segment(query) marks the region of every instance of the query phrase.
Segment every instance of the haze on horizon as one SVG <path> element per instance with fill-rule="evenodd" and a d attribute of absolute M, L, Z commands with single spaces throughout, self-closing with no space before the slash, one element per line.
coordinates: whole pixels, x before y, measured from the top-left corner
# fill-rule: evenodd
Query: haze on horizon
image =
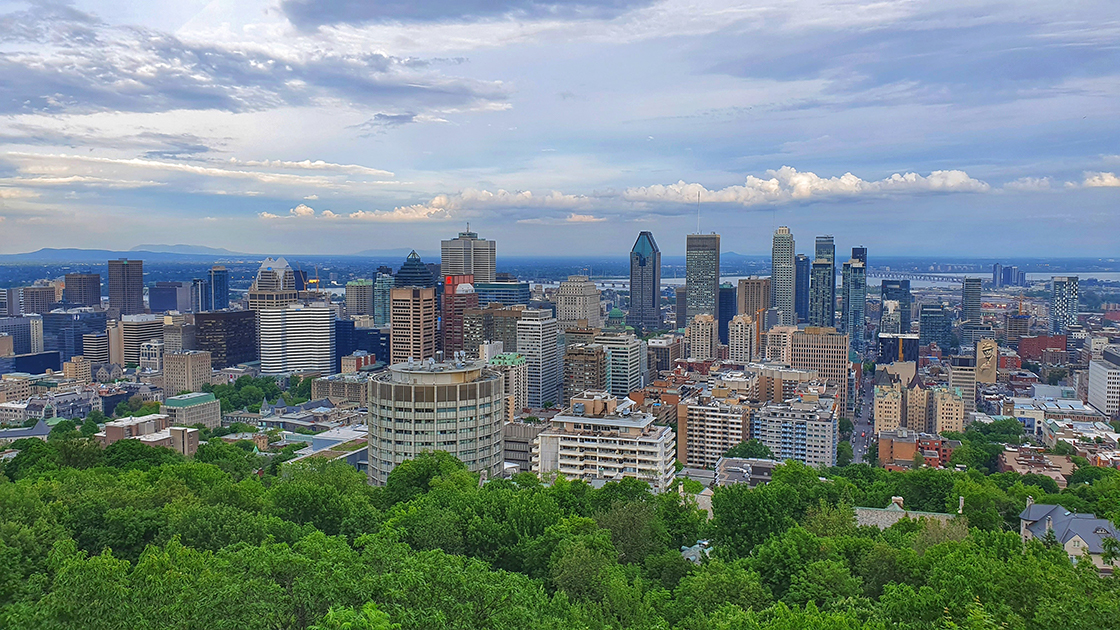
<path fill-rule="evenodd" d="M 684 234 L 695 229 L 699 195 L 702 231 L 720 231 L 725 251 L 768 255 L 773 228 L 789 224 L 803 251 L 816 234 L 834 234 L 839 249 L 862 243 L 875 255 L 1109 257 L 1120 232 L 1120 20 L 1109 0 L 1059 4 L 1044 1 L 762 2 L 616 0 L 374 3 L 341 0 L 184 0 L 176 3 L 0 2 L 0 254 L 64 247 L 126 250 L 140 243 L 184 243 L 247 252 L 342 253 L 410 247 L 430 251 L 469 223 L 505 255 L 622 255 L 641 229 L 653 230 L 665 254 L 683 254 Z"/>

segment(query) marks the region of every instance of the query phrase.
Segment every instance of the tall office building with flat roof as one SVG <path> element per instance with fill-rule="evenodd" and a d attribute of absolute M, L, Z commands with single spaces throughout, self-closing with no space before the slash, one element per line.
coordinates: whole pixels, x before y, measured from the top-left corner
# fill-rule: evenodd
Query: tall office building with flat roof
<path fill-rule="evenodd" d="M 322 375 L 333 374 L 336 355 L 335 332 L 336 313 L 326 303 L 294 303 L 281 308 L 267 308 L 259 311 L 261 374 L 278 374 L 306 370 L 319 371 Z"/>
<path fill-rule="evenodd" d="M 143 279 L 143 260 L 118 259 L 108 261 L 109 308 L 119 309 L 120 315 L 130 315 L 141 314 L 145 312 L 143 297 L 144 292 Z"/>
<path fill-rule="evenodd" d="M 208 305 L 210 310 L 223 310 L 229 308 L 229 271 L 225 266 L 215 265 L 207 273 L 206 283 L 209 296 Z"/>
<path fill-rule="evenodd" d="M 405 286 L 391 289 L 391 323 L 390 327 L 391 343 L 391 364 L 404 363 L 410 359 L 419 360 L 435 357 L 436 350 L 437 318 L 436 289 L 432 287 Z"/>
<path fill-rule="evenodd" d="M 1068 327 L 1077 323 L 1079 310 L 1079 278 L 1075 276 L 1053 276 L 1052 281 L 1052 291 L 1050 303 L 1049 329 L 1052 334 L 1064 333 Z"/>
<path fill-rule="evenodd" d="M 661 253 L 651 232 L 642 230 L 631 251 L 630 258 L 630 308 L 626 321 L 628 325 L 643 331 L 655 331 L 662 328 L 660 297 L 661 271 Z"/>
<path fill-rule="evenodd" d="M 815 245 L 815 256 L 812 266 L 812 274 L 810 290 L 809 319 L 809 325 L 835 327 L 836 286 L 835 247 L 833 236 L 816 236 Z"/>
<path fill-rule="evenodd" d="M 855 253 L 853 249 L 853 258 L 843 264 L 842 273 L 842 315 L 841 330 L 849 334 L 851 346 L 859 351 L 863 350 L 865 339 L 866 278 L 867 271 L 865 263 L 855 257 Z"/>
<path fill-rule="evenodd" d="M 528 367 L 528 403 L 530 407 L 541 407 L 546 403 L 558 404 L 561 402 L 562 366 L 558 345 L 558 324 L 549 311 L 534 309 L 524 309 L 521 313 L 516 325 L 517 352 L 525 357 Z"/>
<path fill-rule="evenodd" d="M 101 292 L 101 278 L 99 273 L 67 273 L 65 277 L 63 300 L 68 303 L 75 306 L 89 306 L 93 307 L 100 306 Z"/>
<path fill-rule="evenodd" d="M 459 233 L 455 239 L 441 241 L 441 257 L 440 270 L 442 276 L 457 275 L 473 275 L 476 282 L 494 282 L 496 273 L 496 242 L 479 238 L 477 233 L 470 231 L 468 223 L 467 231 Z"/>
<path fill-rule="evenodd" d="M 982 278 L 966 278 L 963 280 L 962 293 L 962 320 L 966 321 L 974 325 L 979 325 L 981 322 L 981 296 Z"/>
<path fill-rule="evenodd" d="M 689 234 L 686 240 L 686 316 L 690 321 L 697 314 L 718 315 L 718 300 L 720 253 L 720 235 L 714 234 Z"/>
<path fill-rule="evenodd" d="M 795 244 L 793 236 L 788 227 L 782 226 L 776 230 L 773 237 L 772 254 L 771 292 L 771 305 L 780 311 L 780 325 L 795 325 L 797 318 L 795 307 Z"/>
<path fill-rule="evenodd" d="M 894 301 L 898 303 L 897 312 L 900 319 L 897 327 L 898 333 L 909 333 L 911 325 L 911 308 L 912 300 L 910 280 L 892 280 L 884 279 L 881 283 L 881 300 L 884 304 L 888 301 Z M 881 311 L 880 324 L 880 332 L 886 332 L 882 323 L 882 315 L 888 310 L 884 307 Z"/>

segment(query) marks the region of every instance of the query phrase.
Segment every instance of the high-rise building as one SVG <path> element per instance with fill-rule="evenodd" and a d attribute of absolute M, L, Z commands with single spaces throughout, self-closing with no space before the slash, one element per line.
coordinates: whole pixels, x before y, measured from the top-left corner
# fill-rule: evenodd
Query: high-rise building
<path fill-rule="evenodd" d="M 1003 268 L 1002 264 L 997 262 L 993 264 L 992 271 L 993 281 L 992 279 L 992 284 L 994 288 L 999 288 L 1002 286 L 1003 276 Z"/>
<path fill-rule="evenodd" d="M 168 423 L 174 427 L 191 427 L 200 423 L 210 430 L 221 426 L 221 413 L 220 402 L 212 393 L 200 392 L 193 392 L 186 394 L 167 397 L 160 406 L 160 413 L 168 416 Z"/>
<path fill-rule="evenodd" d="M 568 346 L 565 350 L 563 361 L 564 379 L 563 385 L 564 395 L 561 405 L 566 407 L 572 397 L 581 394 L 585 391 L 603 391 L 607 389 L 607 356 L 606 349 L 600 344 L 585 344 L 581 343 Z"/>
<path fill-rule="evenodd" d="M 102 332 L 98 333 L 88 333 L 83 336 L 83 356 L 93 365 L 110 363 L 110 357 L 108 336 L 107 332 Z"/>
<path fill-rule="evenodd" d="M 796 312 L 796 322 L 805 323 L 809 321 L 810 284 L 812 272 L 812 259 L 804 254 L 797 254 L 795 258 L 794 308 Z"/>
<path fill-rule="evenodd" d="M 729 449 L 750 438 L 751 407 L 733 399 L 723 400 L 712 397 L 692 397 L 680 401 L 677 406 L 677 428 L 679 432 L 676 458 L 686 466 L 711 468 Z"/>
<path fill-rule="evenodd" d="M 791 368 L 816 371 L 819 377 L 835 385 L 840 395 L 840 408 L 845 410 L 848 398 L 847 385 L 850 368 L 849 353 L 849 339 L 848 335 L 838 333 L 833 327 L 809 327 L 802 330 L 792 331 L 787 338 L 789 347 L 789 364 Z"/>
<path fill-rule="evenodd" d="M 477 282 L 494 282 L 496 273 L 496 242 L 478 238 L 478 234 L 470 231 L 468 223 L 467 231 L 459 233 L 455 239 L 441 241 L 441 276 L 458 275 L 473 275 Z"/>
<path fill-rule="evenodd" d="M 677 286 L 675 290 L 674 316 L 675 326 L 678 329 L 685 327 L 687 324 L 687 288 L 684 286 Z"/>
<path fill-rule="evenodd" d="M 720 255 L 720 236 L 716 234 L 689 234 L 686 241 L 686 301 L 687 307 L 686 316 L 690 319 L 698 314 L 718 315 L 718 298 Z"/>
<path fill-rule="evenodd" d="M 141 314 L 145 312 L 143 297 L 144 290 L 143 279 L 143 260 L 131 260 L 123 259 L 108 261 L 109 308 L 118 309 L 121 315 L 130 315 Z"/>
<path fill-rule="evenodd" d="M 644 341 L 629 333 L 604 333 L 594 337 L 594 343 L 602 345 L 606 351 L 607 369 L 607 381 L 606 390 L 615 396 L 624 397 L 646 385 L 648 373 L 648 348 Z"/>
<path fill-rule="evenodd" d="M 941 350 L 948 351 L 952 344 L 952 331 L 951 316 L 941 304 L 924 304 L 920 306 L 919 317 L 919 344 L 926 347 L 931 343 L 936 343 Z"/>
<path fill-rule="evenodd" d="M 101 302 L 101 278 L 99 273 L 67 273 L 64 280 L 65 284 L 63 300 L 72 305 L 98 307 Z"/>
<path fill-rule="evenodd" d="M 567 280 L 560 283 L 556 296 L 556 315 L 561 330 L 566 330 L 577 327 L 586 327 L 597 328 L 601 327 L 600 292 L 587 275 L 571 275 Z"/>
<path fill-rule="evenodd" d="M 436 289 L 432 287 L 406 286 L 394 288 L 391 292 L 391 351 L 390 364 L 406 363 L 409 359 L 422 360 L 435 357 L 436 349 L 437 319 Z"/>
<path fill-rule="evenodd" d="M 345 294 L 346 314 L 351 317 L 358 315 L 372 315 L 374 306 L 373 291 L 373 281 L 369 279 L 359 279 L 347 282 L 345 289 Z"/>
<path fill-rule="evenodd" d="M 528 403 L 530 407 L 540 408 L 546 403 L 559 404 L 561 395 L 562 368 L 558 345 L 558 322 L 548 311 L 536 309 L 524 309 L 517 323 L 516 350 L 525 357 L 528 365 Z"/>
<path fill-rule="evenodd" d="M 1110 418 L 1115 419 L 1120 418 L 1120 346 L 1107 346 L 1102 351 L 1102 359 L 1092 359 L 1089 364 L 1088 377 L 1088 403 Z"/>
<path fill-rule="evenodd" d="M 298 301 L 299 297 L 295 273 L 283 257 L 275 259 L 269 257 L 262 262 L 254 282 L 247 293 L 248 307 L 250 311 L 258 311 L 268 308 L 283 308 Z"/>
<path fill-rule="evenodd" d="M 981 294 L 982 278 L 966 278 L 963 280 L 962 293 L 962 320 L 977 326 L 982 323 L 981 308 Z"/>
<path fill-rule="evenodd" d="M 949 389 L 959 394 L 964 404 L 964 409 L 967 414 L 976 411 L 976 363 L 975 356 L 951 356 L 949 360 Z"/>
<path fill-rule="evenodd" d="M 1015 314 L 1008 312 L 1005 317 L 1005 325 L 1006 341 L 1007 345 L 1013 348 L 1017 348 L 1020 338 L 1029 335 L 1030 320 L 1030 316 L 1025 314 Z"/>
<path fill-rule="evenodd" d="M 163 372 L 164 345 L 162 340 L 151 340 L 140 344 L 140 353 L 139 370 L 147 372 Z"/>
<path fill-rule="evenodd" d="M 759 311 L 764 311 L 771 306 L 771 278 L 764 278 L 751 277 L 738 280 L 737 302 L 737 313 L 748 315 L 753 319 L 758 317 Z"/>
<path fill-rule="evenodd" d="M 833 263 L 823 259 L 818 259 L 813 262 L 812 269 L 812 280 L 810 288 L 809 325 L 834 327 L 835 313 L 834 286 L 835 279 Z"/>
<path fill-rule="evenodd" d="M 469 275 L 449 275 L 444 277 L 443 290 L 443 295 L 441 303 L 441 333 L 442 349 L 447 357 L 451 358 L 455 352 L 471 350 L 476 352 L 477 348 L 468 349 L 464 343 L 464 334 L 465 312 L 469 309 L 478 309 L 478 296 L 475 292 L 472 284 L 473 276 Z"/>
<path fill-rule="evenodd" d="M 1065 332 L 1068 327 L 1078 323 L 1079 303 L 1079 278 L 1075 276 L 1053 276 L 1052 281 L 1052 291 L 1050 303 L 1049 329 L 1052 334 L 1060 334 Z"/>
<path fill-rule="evenodd" d="M 130 364 L 139 365 L 140 357 L 140 347 L 142 343 L 153 340 L 162 340 L 164 318 L 159 315 L 139 314 L 122 316 L 120 320 L 107 323 L 107 330 L 109 340 L 110 362 L 118 364 L 123 367 Z"/>
<path fill-rule="evenodd" d="M 209 310 L 224 310 L 229 308 L 229 271 L 225 266 L 216 265 L 209 270 L 206 283 L 209 294 L 209 301 L 208 299 Z"/>
<path fill-rule="evenodd" d="M 90 383 L 92 380 L 92 363 L 82 355 L 75 355 L 67 361 L 63 363 L 63 373 L 64 377 L 74 379 L 81 383 Z"/>
<path fill-rule="evenodd" d="M 751 436 L 769 448 L 780 462 L 790 459 L 802 462 L 812 467 L 830 467 L 836 464 L 836 450 L 839 436 L 838 417 L 832 406 L 833 401 L 828 399 L 819 399 L 768 404 L 752 418 Z"/>
<path fill-rule="evenodd" d="M 488 362 L 491 368 L 502 373 L 507 404 L 507 421 L 512 421 L 517 414 L 528 406 L 528 366 L 525 357 L 517 353 L 507 352 L 501 352 L 489 358 Z"/>
<path fill-rule="evenodd" d="M 684 342 L 680 336 L 673 334 L 668 334 L 650 339 L 647 343 L 651 356 L 651 363 L 650 367 L 655 376 L 658 372 L 671 370 L 674 366 L 675 362 L 684 355 Z"/>
<path fill-rule="evenodd" d="M 729 360 L 736 363 L 746 363 L 752 361 L 755 355 L 755 341 L 756 333 L 754 321 L 750 315 L 742 314 L 736 316 L 730 321 L 729 332 Z"/>
<path fill-rule="evenodd" d="M 404 287 L 416 287 L 427 288 L 436 286 L 436 278 L 432 275 L 431 271 L 423 262 L 420 257 L 415 251 L 411 251 L 402 266 L 398 271 L 395 278 L 395 287 L 399 288 Z"/>
<path fill-rule="evenodd" d="M 843 331 L 848 333 L 851 340 L 852 347 L 858 351 L 862 351 L 865 343 L 865 314 L 867 289 L 866 284 L 866 264 L 854 257 L 855 251 L 853 251 L 853 258 L 844 264 L 842 270 L 842 317 L 841 327 Z"/>
<path fill-rule="evenodd" d="M 280 374 L 298 371 L 317 371 L 324 375 L 333 373 L 336 355 L 335 332 L 336 313 L 327 303 L 294 303 L 282 308 L 267 308 L 259 311 L 261 374 Z"/>
<path fill-rule="evenodd" d="M 862 246 L 852 247 L 852 259 L 861 262 L 866 266 L 867 264 L 867 248 Z"/>
<path fill-rule="evenodd" d="M 911 325 L 911 307 L 912 301 L 910 280 L 895 280 L 883 279 L 881 285 L 881 301 L 884 303 L 889 300 L 897 302 L 900 321 L 897 333 L 909 333 Z M 880 322 L 880 332 L 889 332 L 884 330 Z"/>
<path fill-rule="evenodd" d="M 210 285 L 207 280 L 200 278 L 194 278 L 190 283 L 190 311 L 195 313 L 213 310 L 212 304 L 212 295 Z"/>
<path fill-rule="evenodd" d="M 719 340 L 721 344 L 728 345 L 728 339 L 729 325 L 731 320 L 737 313 L 737 302 L 736 287 L 730 283 L 722 283 L 719 288 L 718 312 L 717 323 Z"/>
<path fill-rule="evenodd" d="M 373 323 L 375 327 L 379 327 L 388 326 L 390 322 L 391 304 L 391 291 L 395 286 L 395 280 L 393 276 L 379 271 L 374 281 L 373 294 Z"/>
<path fill-rule="evenodd" d="M 94 311 L 90 306 L 71 309 L 58 309 L 41 315 L 43 347 L 43 351 L 59 351 L 61 361 L 69 361 L 72 356 L 84 354 L 83 335 L 105 331 L 106 325 L 105 313 Z"/>
<path fill-rule="evenodd" d="M 771 291 L 771 305 L 780 311 L 780 325 L 795 325 L 797 318 L 795 307 L 795 244 L 793 236 L 788 227 L 782 226 L 777 229 L 773 237 L 772 256 Z"/>
<path fill-rule="evenodd" d="M 210 353 L 203 351 L 186 351 L 188 352 L 168 353 L 164 354 L 163 363 L 164 392 L 175 395 L 185 392 L 196 392 L 201 391 L 203 385 L 211 382 L 212 360 Z"/>
<path fill-rule="evenodd" d="M 661 253 L 651 232 L 642 230 L 631 251 L 630 258 L 630 309 L 627 315 L 626 323 L 639 331 L 654 331 L 662 329 L 660 290 L 661 280 Z"/>
<path fill-rule="evenodd" d="M 688 326 L 686 335 L 689 346 L 689 357 L 698 360 L 706 360 L 718 358 L 718 349 L 719 343 L 716 319 L 711 315 L 705 314 L 699 314 L 694 316 Z"/>
<path fill-rule="evenodd" d="M 224 310 L 195 314 L 195 349 L 210 353 L 212 369 L 221 369 L 258 360 L 258 335 L 255 315 L 253 311 L 232 311 Z"/>
<path fill-rule="evenodd" d="M 149 310 L 153 313 L 161 313 L 171 311 L 177 311 L 181 313 L 190 312 L 192 308 L 191 291 L 191 283 L 178 281 L 158 281 L 149 288 Z"/>
<path fill-rule="evenodd" d="M 463 328 L 464 348 L 470 356 L 478 356 L 479 347 L 486 342 L 499 342 L 503 344 L 503 351 L 510 352 L 517 352 L 517 323 L 526 307 L 521 305 L 506 308 L 497 303 L 491 303 L 486 308 L 468 309 L 464 311 L 464 324 Z"/>

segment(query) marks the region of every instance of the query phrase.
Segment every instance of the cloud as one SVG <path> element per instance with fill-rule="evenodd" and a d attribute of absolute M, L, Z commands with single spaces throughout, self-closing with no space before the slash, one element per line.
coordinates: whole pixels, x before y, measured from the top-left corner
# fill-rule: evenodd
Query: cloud
<path fill-rule="evenodd" d="M 385 178 L 391 178 L 395 175 L 389 171 L 351 164 L 339 164 L 327 162 L 320 160 L 313 161 L 309 160 L 297 161 L 271 160 L 247 160 L 243 161 L 236 158 L 230 158 L 230 164 L 243 167 L 260 167 L 277 169 L 298 170 L 333 171 L 347 173 L 368 175 Z"/>
<path fill-rule="evenodd" d="M 879 181 L 866 181 L 848 172 L 839 177 L 823 178 L 812 172 L 799 172 L 792 167 L 784 166 L 779 169 L 766 171 L 767 179 L 749 176 L 744 184 L 711 191 L 700 184 L 681 181 L 675 184 L 628 188 L 620 196 L 627 201 L 653 203 L 697 203 L 698 197 L 701 202 L 735 204 L 745 206 L 795 201 L 803 201 L 837 197 L 935 192 L 986 192 L 991 188 L 987 183 L 970 177 L 962 170 L 934 171 L 925 177 L 915 173 L 895 174 Z"/>
<path fill-rule="evenodd" d="M 28 190 L 18 188 L 0 187 L 0 199 L 14 199 L 33 198 L 38 196 L 38 193 Z"/>
<path fill-rule="evenodd" d="M 605 217 L 598 217 L 586 214 L 571 213 L 565 217 L 545 217 L 525 219 L 518 220 L 517 223 L 521 224 L 540 225 L 555 225 L 597 223 L 609 220 Z"/>
<path fill-rule="evenodd" d="M 1120 178 L 1115 173 L 1109 172 L 1087 172 L 1082 185 L 1085 187 L 1120 187 Z"/>
<path fill-rule="evenodd" d="M 303 198 L 305 200 L 309 200 L 313 201 L 319 199 L 318 195 L 312 194 L 308 195 Z"/>
<path fill-rule="evenodd" d="M 315 215 L 315 210 L 312 208 L 304 204 L 299 204 L 299 205 L 289 210 L 290 214 L 297 217 L 309 217 Z"/>
<path fill-rule="evenodd" d="M 1003 189 L 1007 190 L 1028 192 L 1033 191 L 1043 191 L 1052 190 L 1052 180 L 1048 177 L 1024 177 L 1004 184 Z"/>
<path fill-rule="evenodd" d="M 214 141 L 187 133 L 176 134 L 147 131 L 130 134 L 111 134 L 90 127 L 66 125 L 62 129 L 30 124 L 13 124 L 5 131 L 0 131 L 0 144 L 34 146 L 64 146 L 74 148 L 80 147 L 84 148 L 93 147 L 126 150 L 142 150 L 147 158 L 180 158 L 184 156 L 195 156 L 214 151 Z"/>
<path fill-rule="evenodd" d="M 301 28 L 311 28 L 339 23 L 358 24 L 377 22 L 443 22 L 461 20 L 473 20 L 510 16 L 518 19 L 535 18 L 554 18 L 577 19 L 614 17 L 636 7 L 652 4 L 652 0 L 429 0 L 421 2 L 398 0 L 367 2 L 351 0 L 282 0 L 281 8 L 291 22 Z"/>

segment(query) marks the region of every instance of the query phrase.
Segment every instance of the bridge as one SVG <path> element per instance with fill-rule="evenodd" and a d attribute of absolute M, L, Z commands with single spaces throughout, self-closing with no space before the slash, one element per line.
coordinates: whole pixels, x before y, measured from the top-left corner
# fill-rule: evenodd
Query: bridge
<path fill-rule="evenodd" d="M 914 272 L 872 270 L 867 273 L 867 278 L 873 278 L 899 280 L 911 280 L 933 282 L 960 283 L 964 280 L 964 276 L 954 276 Z"/>

